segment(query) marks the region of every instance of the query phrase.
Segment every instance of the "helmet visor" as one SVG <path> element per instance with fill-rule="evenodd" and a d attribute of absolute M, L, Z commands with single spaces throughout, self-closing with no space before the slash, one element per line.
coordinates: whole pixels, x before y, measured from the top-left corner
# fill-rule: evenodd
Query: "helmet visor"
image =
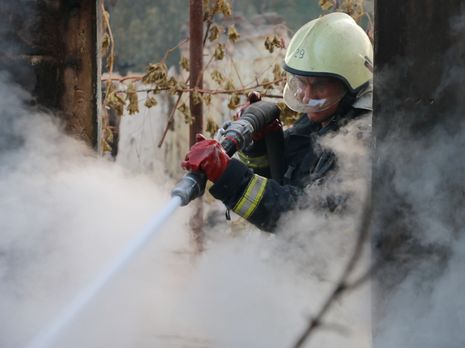
<path fill-rule="evenodd" d="M 285 102 L 289 108 L 297 112 L 307 113 L 312 112 L 319 112 L 324 111 L 337 104 L 344 96 L 348 92 L 342 82 L 335 78 L 323 76 L 303 76 L 287 73 L 287 82 L 284 89 L 284 98 Z"/>

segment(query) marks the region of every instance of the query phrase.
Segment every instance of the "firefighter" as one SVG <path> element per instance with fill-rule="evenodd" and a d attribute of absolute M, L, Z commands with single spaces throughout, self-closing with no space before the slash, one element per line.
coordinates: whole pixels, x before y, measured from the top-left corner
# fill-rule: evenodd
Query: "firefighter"
<path fill-rule="evenodd" d="M 369 38 L 350 16 L 343 13 L 332 13 L 311 21 L 300 28 L 290 40 L 283 65 L 287 75 L 287 82 L 284 89 L 284 101 L 289 108 L 302 114 L 296 122 L 284 132 L 284 150 L 285 170 L 282 180 L 276 180 L 257 174 L 266 172 L 252 165 L 256 154 L 253 148 L 241 154 L 240 159 L 229 158 L 217 141 L 205 139 L 202 135 L 198 135 L 197 141 L 191 148 L 182 164 L 183 168 L 194 171 L 203 171 L 213 184 L 210 189 L 210 193 L 225 204 L 228 208 L 263 230 L 272 231 L 276 228 L 278 220 L 282 213 L 295 208 L 305 188 L 325 179 L 328 173 L 337 169 L 337 160 L 333 152 L 318 146 L 318 138 L 328 134 L 338 135 L 341 129 L 357 119 L 365 117 L 371 119 L 371 89 L 373 49 Z M 338 202 L 328 200 L 327 209 L 334 210 Z M 281 130 L 274 124 L 261 134 Z M 260 141 L 254 147 L 259 147 Z"/>

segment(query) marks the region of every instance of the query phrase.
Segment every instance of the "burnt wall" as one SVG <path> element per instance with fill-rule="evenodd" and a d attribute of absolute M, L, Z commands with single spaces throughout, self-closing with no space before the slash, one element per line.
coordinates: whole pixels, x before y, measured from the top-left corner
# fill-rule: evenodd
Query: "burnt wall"
<path fill-rule="evenodd" d="M 381 268 L 375 278 L 373 297 L 373 316 L 375 337 L 389 337 L 379 331 L 389 332 L 389 326 L 406 325 L 412 333 L 411 337 L 422 337 L 421 328 L 414 325 L 420 319 L 411 314 L 419 309 L 414 306 L 424 296 L 426 309 L 427 303 L 426 298 L 433 292 L 453 257 L 455 245 L 463 236 L 465 227 L 463 176 L 465 165 L 463 150 L 465 143 L 465 100 L 463 90 L 465 79 L 465 0 L 452 0 L 445 3 L 433 0 L 391 1 L 377 1 L 375 8 L 375 71 L 374 122 L 375 144 L 372 198 L 374 211 L 373 240 L 374 259 L 381 262 Z M 403 293 L 402 303 L 412 303 L 411 310 L 399 301 L 399 293 Z M 387 339 L 383 342 L 375 340 L 375 347 L 385 347 Z M 409 347 L 422 346 L 411 341 Z M 397 316 L 395 309 L 404 313 Z"/>
<path fill-rule="evenodd" d="M 0 70 L 6 70 L 14 81 L 31 93 L 32 97 L 31 103 L 49 109 L 65 121 L 67 130 L 95 147 L 97 134 L 97 96 L 99 82 L 97 78 L 99 65 L 97 44 L 98 40 L 98 1 L 92 0 L 75 1 L 71 0 L 2 0 L 0 4 L 0 15 L 2 19 L 0 23 Z"/>
<path fill-rule="evenodd" d="M 462 105 L 462 93 L 453 89 L 456 85 L 450 78 L 446 82 L 445 79 L 452 69 L 463 64 L 464 52 L 464 35 L 460 28 L 465 4 L 464 0 L 451 0 L 446 5 L 434 0 L 416 1 L 406 1 L 394 0 L 388 2 L 379 0 L 376 5 L 375 46 L 376 72 L 375 81 L 379 88 L 375 98 L 378 116 L 375 121 L 381 126 L 377 128 L 379 135 L 390 129 L 390 124 L 398 120 L 395 113 L 389 117 L 383 117 L 384 113 L 393 110 L 413 111 L 408 126 L 432 128 L 437 123 L 451 122 L 457 114 L 445 112 L 452 105 Z M 437 95 L 439 85 L 446 89 L 441 95 Z M 387 107 L 386 99 L 392 100 L 395 104 Z M 440 119 L 435 115 L 441 115 Z"/>
<path fill-rule="evenodd" d="M 38 103 L 55 110 L 60 108 L 60 92 L 63 88 L 62 81 L 62 73 L 63 49 L 64 45 L 58 30 L 60 22 L 60 1 L 41 2 L 20 0 L 16 1 L 11 1 L 0 2 L 0 15 L 2 19 L 0 23 L 0 68 L 9 72 L 11 78 L 22 86 L 34 96 L 34 102 Z"/>

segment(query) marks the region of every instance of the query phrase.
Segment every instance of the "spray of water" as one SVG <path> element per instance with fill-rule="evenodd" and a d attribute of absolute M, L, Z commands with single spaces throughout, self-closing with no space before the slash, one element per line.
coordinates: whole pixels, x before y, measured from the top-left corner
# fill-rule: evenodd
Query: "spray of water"
<path fill-rule="evenodd" d="M 177 259 L 184 260 L 183 254 L 189 251 L 189 236 L 185 227 L 189 209 L 176 213 L 174 224 L 170 223 L 155 240 L 151 241 L 158 227 L 178 205 L 177 199 L 169 201 L 169 183 L 161 175 L 155 178 L 134 174 L 114 164 L 98 158 L 82 144 L 61 132 L 61 126 L 53 117 L 28 110 L 24 105 L 29 96 L 7 81 L 3 74 L 0 79 L 1 110 L 0 157 L 2 164 L 0 171 L 0 227 L 2 234 L 0 245 L 0 277 L 2 285 L 0 292 L 0 347 L 25 347 L 32 337 L 41 333 L 29 346 L 36 347 L 60 346 L 71 347 L 86 346 L 143 347 L 149 344 L 146 321 L 154 323 L 156 318 L 147 321 L 151 308 L 162 317 L 170 318 L 170 306 L 182 274 Z M 163 292 L 169 293 L 160 304 L 158 300 Z M 175 259 L 169 255 L 177 252 L 181 255 Z M 139 253 L 141 247 L 147 247 L 147 252 Z M 150 218 L 158 211 L 162 211 L 161 215 Z M 133 343 L 140 339 L 142 344 Z"/>
<path fill-rule="evenodd" d="M 123 271 L 125 267 L 153 238 L 159 231 L 160 226 L 165 222 L 180 205 L 181 201 L 179 197 L 173 197 L 162 211 L 156 214 L 146 226 L 125 248 L 94 280 L 67 305 L 63 312 L 58 315 L 48 327 L 27 345 L 28 348 L 43 348 L 50 347 L 61 333 L 75 318 L 98 294 L 116 274 Z"/>

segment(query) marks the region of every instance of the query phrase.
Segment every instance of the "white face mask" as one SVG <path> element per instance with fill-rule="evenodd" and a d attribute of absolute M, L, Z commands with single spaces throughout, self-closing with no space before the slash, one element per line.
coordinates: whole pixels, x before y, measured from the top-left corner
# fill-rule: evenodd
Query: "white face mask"
<path fill-rule="evenodd" d="M 308 100 L 307 105 L 311 108 L 316 108 L 320 109 L 326 106 L 327 104 L 327 100 L 329 100 L 325 98 L 323 99 L 309 99 L 309 102 Z"/>
<path fill-rule="evenodd" d="M 327 77 L 307 77 L 288 74 L 288 80 L 284 90 L 284 98 L 286 103 L 292 110 L 305 113 L 325 111 L 339 102 L 343 98 L 347 91 L 343 84 L 336 80 L 331 79 Z M 321 98 L 317 98 L 320 96 L 324 96 Z"/>

